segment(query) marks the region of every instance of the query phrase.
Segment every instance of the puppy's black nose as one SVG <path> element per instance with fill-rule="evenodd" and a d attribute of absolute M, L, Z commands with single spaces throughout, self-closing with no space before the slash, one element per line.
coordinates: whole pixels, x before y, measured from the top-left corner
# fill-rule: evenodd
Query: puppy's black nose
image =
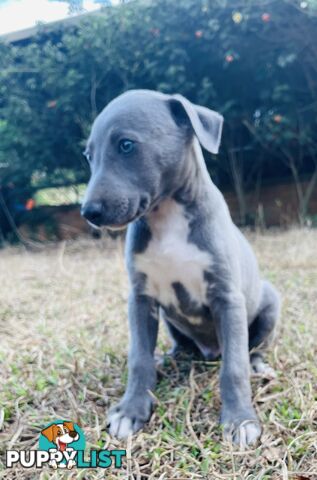
<path fill-rule="evenodd" d="M 77 434 L 77 432 L 75 431 L 69 431 L 69 434 L 71 438 L 76 438 Z"/>
<path fill-rule="evenodd" d="M 86 219 L 93 224 L 99 227 L 102 223 L 103 213 L 103 206 L 101 202 L 90 202 L 85 204 L 84 204 L 81 209 L 81 215 Z"/>

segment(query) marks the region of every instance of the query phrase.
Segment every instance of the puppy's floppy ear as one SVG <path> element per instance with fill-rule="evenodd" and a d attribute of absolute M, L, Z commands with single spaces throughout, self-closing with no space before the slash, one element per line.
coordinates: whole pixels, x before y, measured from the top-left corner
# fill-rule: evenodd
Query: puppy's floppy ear
<path fill-rule="evenodd" d="M 42 434 L 51 442 L 53 442 L 54 436 L 54 427 L 56 427 L 56 425 L 52 424 L 54 425 L 52 425 L 41 431 L 41 435 Z"/>
<path fill-rule="evenodd" d="M 70 431 L 74 431 L 74 426 L 73 422 L 66 422 L 66 421 L 62 424 L 70 430 Z"/>
<path fill-rule="evenodd" d="M 223 122 L 223 117 L 218 113 L 205 107 L 199 106 L 193 104 L 181 95 L 176 94 L 169 97 L 169 101 L 172 114 L 176 122 L 181 126 L 185 124 L 190 124 L 201 145 L 208 151 L 212 153 L 218 154 L 221 138 Z"/>

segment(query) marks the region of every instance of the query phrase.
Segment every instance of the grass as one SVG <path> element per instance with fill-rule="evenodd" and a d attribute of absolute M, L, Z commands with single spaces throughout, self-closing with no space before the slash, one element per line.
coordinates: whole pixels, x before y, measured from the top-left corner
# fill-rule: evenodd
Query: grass
<path fill-rule="evenodd" d="M 223 443 L 218 421 L 220 402 L 218 383 L 219 364 L 199 362 L 166 362 L 165 368 L 160 368 L 160 379 L 156 392 L 157 404 L 147 429 L 126 442 L 110 438 L 105 431 L 107 408 L 118 400 L 124 390 L 128 338 L 126 314 L 126 305 L 128 289 L 121 244 L 104 239 L 96 241 L 90 239 L 50 246 L 38 252 L 30 252 L 20 248 L 10 248 L 0 251 L 0 352 L 1 374 L 0 405 L 0 439 L 2 452 L 8 448 L 27 449 L 36 448 L 39 432 L 50 421 L 59 418 L 70 419 L 81 424 L 90 448 L 127 448 L 128 456 L 123 469 L 106 471 L 85 469 L 66 473 L 47 470 L 37 471 L 18 469 L 10 471 L 0 467 L 0 478 L 7 479 L 136 479 L 144 480 L 227 479 L 234 480 L 317 479 L 317 279 L 317 230 L 294 230 L 248 235 L 257 253 L 264 274 L 272 280 L 282 292 L 284 303 L 279 335 L 267 358 L 277 372 L 277 378 L 269 382 L 259 376 L 251 380 L 255 406 L 264 427 L 261 444 L 243 453 Z M 170 344 L 162 328 L 157 351 L 164 352 Z"/>

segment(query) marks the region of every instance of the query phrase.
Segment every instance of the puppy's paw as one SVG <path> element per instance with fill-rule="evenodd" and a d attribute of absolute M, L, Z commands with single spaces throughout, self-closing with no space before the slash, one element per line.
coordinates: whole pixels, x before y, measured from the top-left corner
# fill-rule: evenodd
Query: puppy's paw
<path fill-rule="evenodd" d="M 250 445 L 254 445 L 261 435 L 262 430 L 259 422 L 254 412 L 251 410 L 249 414 L 235 414 L 223 415 L 222 425 L 223 427 L 223 434 L 224 440 L 236 445 L 241 449 L 243 449 Z"/>
<path fill-rule="evenodd" d="M 118 405 L 111 409 L 108 415 L 108 430 L 111 435 L 121 439 L 127 438 L 130 435 L 135 433 L 140 430 L 149 419 L 151 414 L 152 401 L 146 396 L 144 401 L 140 403 L 140 399 L 135 405 L 132 401 L 123 401 Z"/>
<path fill-rule="evenodd" d="M 261 427 L 258 421 L 252 420 L 245 420 L 237 426 L 235 426 L 232 424 L 224 424 L 224 439 L 229 442 L 235 445 L 239 446 L 240 449 L 245 449 L 247 446 L 254 445 L 260 436 L 261 434 Z"/>
<path fill-rule="evenodd" d="M 264 379 L 271 380 L 276 379 L 277 375 L 274 369 L 268 364 L 263 360 L 262 356 L 258 355 L 253 355 L 255 356 L 251 356 L 251 374 L 256 376 L 260 376 L 264 378 Z"/>
<path fill-rule="evenodd" d="M 67 469 L 71 470 L 73 467 L 76 467 L 76 462 L 73 460 L 69 460 L 67 463 Z"/>
<path fill-rule="evenodd" d="M 49 466 L 51 466 L 55 471 L 58 467 L 57 466 L 57 464 L 56 460 L 52 460 L 50 461 L 49 462 Z"/>

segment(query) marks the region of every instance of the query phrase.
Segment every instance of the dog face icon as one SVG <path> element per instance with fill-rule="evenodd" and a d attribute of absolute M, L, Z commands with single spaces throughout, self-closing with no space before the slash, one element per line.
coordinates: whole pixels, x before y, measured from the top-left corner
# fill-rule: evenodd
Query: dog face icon
<path fill-rule="evenodd" d="M 66 450 L 67 446 L 71 443 L 77 441 L 79 438 L 79 434 L 75 431 L 73 422 L 64 422 L 59 424 L 54 424 L 48 427 L 41 431 L 41 432 L 48 440 L 56 445 L 58 450 L 62 451 Z"/>

